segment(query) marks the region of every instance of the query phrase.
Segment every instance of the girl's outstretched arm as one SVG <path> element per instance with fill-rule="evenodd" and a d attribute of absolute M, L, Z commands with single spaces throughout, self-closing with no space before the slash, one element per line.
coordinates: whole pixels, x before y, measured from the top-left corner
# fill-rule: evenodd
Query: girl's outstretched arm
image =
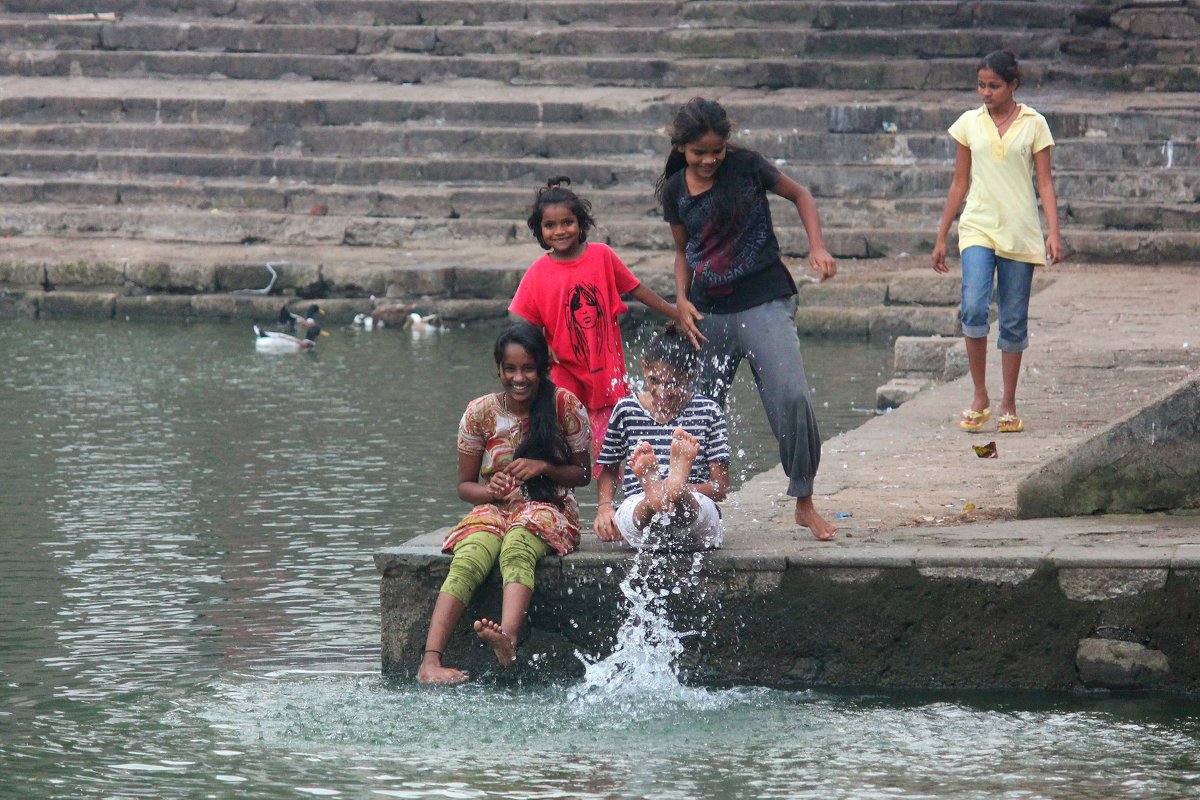
<path fill-rule="evenodd" d="M 669 319 L 679 323 L 679 313 L 677 307 L 668 302 L 643 283 L 630 292 L 629 296 Z M 681 328 L 681 332 L 689 338 L 693 347 L 699 349 L 701 341 L 707 341 L 698 330 L 691 331 Z"/>
<path fill-rule="evenodd" d="M 704 317 L 688 299 L 688 290 L 691 284 L 692 272 L 685 255 L 688 238 L 686 228 L 680 224 L 672 224 L 671 229 L 675 246 L 674 271 L 676 290 L 677 321 L 682 331 L 687 335 L 694 345 L 704 338 L 695 323 Z"/>
<path fill-rule="evenodd" d="M 945 262 L 947 245 L 946 240 L 950 227 L 961 208 L 970 184 L 971 150 L 961 143 L 956 142 L 956 151 L 955 170 L 938 230 L 932 254 L 932 266 L 935 271 L 942 273 L 949 272 Z"/>
<path fill-rule="evenodd" d="M 1064 248 L 1059 230 L 1058 210 L 1051 165 L 1051 147 L 1046 147 L 1034 154 L 1034 160 L 1039 194 L 1043 210 L 1046 215 L 1049 233 L 1046 239 L 1046 247 L 1050 265 L 1062 261 Z"/>
<path fill-rule="evenodd" d="M 822 282 L 836 275 L 836 261 L 825 246 L 819 214 L 815 201 L 810 191 L 785 175 L 781 175 L 779 179 L 772 188 L 772 192 L 792 202 L 805 229 L 809 244 L 809 260 L 811 268 L 818 273 Z"/>

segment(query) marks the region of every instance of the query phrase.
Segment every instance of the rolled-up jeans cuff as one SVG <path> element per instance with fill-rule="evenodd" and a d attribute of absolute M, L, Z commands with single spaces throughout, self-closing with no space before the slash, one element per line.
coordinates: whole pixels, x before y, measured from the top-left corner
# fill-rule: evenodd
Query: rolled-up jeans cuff
<path fill-rule="evenodd" d="M 1027 337 L 1019 342 L 1014 342 L 998 339 L 997 344 L 997 348 L 1001 351 L 1015 353 L 1022 352 L 1029 347 L 1029 338 Z"/>
<path fill-rule="evenodd" d="M 965 337 L 972 338 L 986 338 L 988 335 L 990 330 L 990 326 L 985 324 L 980 326 L 962 326 L 962 332 Z"/>

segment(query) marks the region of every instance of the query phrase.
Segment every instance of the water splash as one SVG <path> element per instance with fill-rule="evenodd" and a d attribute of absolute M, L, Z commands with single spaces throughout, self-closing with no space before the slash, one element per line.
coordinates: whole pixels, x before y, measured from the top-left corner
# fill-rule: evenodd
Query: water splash
<path fill-rule="evenodd" d="M 593 661 L 581 653 L 575 654 L 586 666 L 582 681 L 568 691 L 568 705 L 582 715 L 597 707 L 619 711 L 618 716 L 641 718 L 681 706 L 691 709 L 720 708 L 733 701 L 725 693 L 687 687 L 678 678 L 678 660 L 684 649 L 684 638 L 703 635 L 700 631 L 677 631 L 673 628 L 667 606 L 668 599 L 688 592 L 703 600 L 700 576 L 703 569 L 703 554 L 694 552 L 689 569 L 676 569 L 677 559 L 665 554 L 642 550 L 633 559 L 629 571 L 619 587 L 627 605 L 626 617 L 617 633 L 613 652 L 605 658 Z"/>

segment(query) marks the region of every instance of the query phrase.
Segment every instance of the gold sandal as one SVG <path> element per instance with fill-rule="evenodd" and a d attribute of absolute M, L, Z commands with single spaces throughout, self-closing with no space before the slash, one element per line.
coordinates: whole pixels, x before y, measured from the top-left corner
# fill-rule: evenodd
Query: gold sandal
<path fill-rule="evenodd" d="M 960 420 L 960 428 L 965 431 L 972 432 L 978 432 L 991 417 L 990 406 L 980 411 L 974 411 L 968 408 L 963 411 Z"/>
<path fill-rule="evenodd" d="M 998 419 L 998 432 L 1003 433 L 1015 433 L 1023 431 L 1023 424 L 1021 419 L 1013 414 L 1003 414 Z"/>

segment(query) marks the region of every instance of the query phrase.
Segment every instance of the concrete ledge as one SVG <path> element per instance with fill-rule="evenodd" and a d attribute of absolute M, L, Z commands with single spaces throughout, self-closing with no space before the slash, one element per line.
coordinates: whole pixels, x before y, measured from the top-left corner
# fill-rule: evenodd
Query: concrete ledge
<path fill-rule="evenodd" d="M 8 319 L 23 318 L 36 319 L 39 313 L 37 297 L 35 294 L 27 294 L 23 292 L 11 292 L 0 290 L 0 319 Z"/>
<path fill-rule="evenodd" d="M 56 291 L 41 294 L 38 300 L 39 317 L 50 319 L 89 319 L 93 320 L 110 319 L 114 317 L 117 294 L 111 293 Z"/>
<path fill-rule="evenodd" d="M 685 637 L 679 669 L 689 682 L 778 686 L 847 686 L 1069 689 L 1084 687 L 1150 688 L 1189 692 L 1200 691 L 1200 655 L 1193 624 L 1200 612 L 1199 525 L 1168 526 L 1174 537 L 1187 530 L 1186 544 L 1173 540 L 1095 549 L 1066 547 L 1023 522 L 1023 536 L 1003 546 L 971 545 L 972 537 L 995 536 L 995 528 L 959 528 L 961 544 L 820 546 L 731 541 L 729 549 L 705 553 L 702 571 L 693 574 L 691 554 L 667 556 L 656 576 L 675 631 L 704 631 L 705 635 Z M 542 680 L 572 679 L 583 672 L 578 653 L 595 659 L 607 655 L 624 616 L 625 601 L 619 585 L 639 555 L 585 536 L 582 550 L 565 558 L 546 558 L 539 566 L 527 640 L 522 647 L 527 677 Z M 380 575 L 382 670 L 387 675 L 412 676 L 418 663 L 432 606 L 450 560 L 439 552 L 442 530 L 374 554 Z M 450 645 L 445 660 L 479 675 L 494 669 L 492 657 L 463 622 Z M 494 574 L 467 611 L 467 619 L 497 614 L 500 585 Z M 1086 522 L 1072 520 L 1063 535 L 1086 537 Z M 1156 529 L 1131 522 L 1126 534 L 1143 538 Z M 1095 655 L 1093 639 L 1110 640 L 1100 650 L 1118 650 L 1118 656 Z M 1113 524 L 1098 519 L 1095 528 L 1107 536 L 1117 535 Z M 1133 666 L 1111 665 L 1129 651 Z M 1186 568 L 1175 567 L 1177 550 L 1184 554 Z"/>
<path fill-rule="evenodd" d="M 1200 377 L 1194 377 L 1173 388 L 1147 406 L 1115 422 L 1092 439 L 1046 465 L 1020 483 L 1017 496 L 1017 513 L 1025 518 L 1200 507 Z"/>

